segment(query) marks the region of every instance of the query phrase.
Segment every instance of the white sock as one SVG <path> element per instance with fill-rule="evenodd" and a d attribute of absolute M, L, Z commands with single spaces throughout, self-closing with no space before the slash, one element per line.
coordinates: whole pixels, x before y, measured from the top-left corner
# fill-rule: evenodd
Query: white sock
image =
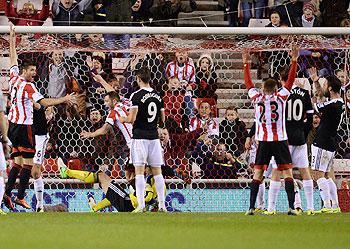
<path fill-rule="evenodd" d="M 272 212 L 276 210 L 276 203 L 279 191 L 280 191 L 281 186 L 281 182 L 279 181 L 272 181 L 271 179 L 270 184 L 270 185 L 268 193 L 268 212 Z"/>
<path fill-rule="evenodd" d="M 322 199 L 324 203 L 324 207 L 327 208 L 331 208 L 330 196 L 330 192 L 327 179 L 323 177 L 317 180 L 317 183 L 320 190 L 321 196 Z"/>
<path fill-rule="evenodd" d="M 36 207 L 37 209 L 40 208 L 42 209 L 43 207 L 43 201 L 44 185 L 42 177 L 38 178 L 39 179 L 34 180 L 34 189 L 37 202 Z"/>
<path fill-rule="evenodd" d="M 162 174 L 160 174 L 153 177 L 155 182 L 156 192 L 157 190 L 158 201 L 159 209 L 165 209 L 165 182 Z"/>
<path fill-rule="evenodd" d="M 327 179 L 330 192 L 330 197 L 332 204 L 332 208 L 337 208 L 339 207 L 338 200 L 337 187 L 332 178 L 328 178 L 330 179 Z"/>
<path fill-rule="evenodd" d="M 256 206 L 258 209 L 262 209 L 262 211 L 265 207 L 265 183 L 263 182 L 259 185 L 259 189 L 256 202 Z"/>
<path fill-rule="evenodd" d="M 297 208 L 302 208 L 301 203 L 300 190 L 298 185 L 294 179 L 294 186 L 295 198 L 294 207 Z"/>
<path fill-rule="evenodd" d="M 5 185 L 3 176 L 0 176 L 0 205 L 2 202 L 5 190 Z"/>
<path fill-rule="evenodd" d="M 303 180 L 303 186 L 306 199 L 307 203 L 307 210 L 314 210 L 314 206 L 313 193 L 314 191 L 313 180 Z"/>
<path fill-rule="evenodd" d="M 136 174 L 135 179 L 136 195 L 138 203 L 138 207 L 142 209 L 145 207 L 145 201 L 144 197 L 145 193 L 145 180 L 144 175 L 137 175 Z"/>

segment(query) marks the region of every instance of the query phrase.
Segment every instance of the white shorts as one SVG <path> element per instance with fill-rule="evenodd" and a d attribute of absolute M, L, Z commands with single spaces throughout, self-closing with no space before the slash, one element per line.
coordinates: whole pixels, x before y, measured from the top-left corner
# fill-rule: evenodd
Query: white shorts
<path fill-rule="evenodd" d="M 131 152 L 131 156 L 133 165 L 140 166 L 148 165 L 152 167 L 160 167 L 164 164 L 164 160 L 162 150 L 163 152 L 159 139 L 150 140 L 144 139 L 132 139 Z"/>
<path fill-rule="evenodd" d="M 311 169 L 314 170 L 325 172 L 329 172 L 332 165 L 335 152 L 331 152 L 317 147 L 313 145 L 311 145 L 312 159 L 311 165 Z"/>
<path fill-rule="evenodd" d="M 35 154 L 33 159 L 33 163 L 35 164 L 42 165 L 42 163 L 43 163 L 46 150 L 46 146 L 49 139 L 49 135 L 48 134 L 46 135 L 35 135 Z"/>
<path fill-rule="evenodd" d="M 6 161 L 3 149 L 2 143 L 0 143 L 0 171 L 2 171 L 6 170 Z"/>
<path fill-rule="evenodd" d="M 307 145 L 305 144 L 298 146 L 289 145 L 289 148 L 292 160 L 293 166 L 299 168 L 308 168 L 309 164 L 308 158 Z"/>

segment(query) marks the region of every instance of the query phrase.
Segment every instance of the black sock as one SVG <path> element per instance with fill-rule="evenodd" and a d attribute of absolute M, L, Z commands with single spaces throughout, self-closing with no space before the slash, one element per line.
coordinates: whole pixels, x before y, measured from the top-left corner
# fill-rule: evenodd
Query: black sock
<path fill-rule="evenodd" d="M 23 199 L 25 194 L 25 190 L 27 189 L 29 181 L 31 174 L 31 169 L 27 168 L 28 167 L 23 167 L 20 174 L 20 180 L 18 190 L 17 198 L 19 199 Z"/>
<path fill-rule="evenodd" d="M 19 165 L 15 164 L 12 167 L 8 176 L 8 182 L 7 182 L 5 194 L 8 196 L 11 196 L 11 192 L 13 189 L 19 172 L 21 168 Z"/>
<path fill-rule="evenodd" d="M 294 187 L 294 183 L 293 178 L 286 178 L 285 181 L 285 192 L 286 190 L 289 206 L 289 208 L 294 209 L 295 195 Z"/>
<path fill-rule="evenodd" d="M 259 190 L 259 186 L 261 183 L 261 181 L 253 179 L 250 185 L 250 208 L 248 209 L 255 209 L 255 205 L 257 197 L 258 192 Z"/>

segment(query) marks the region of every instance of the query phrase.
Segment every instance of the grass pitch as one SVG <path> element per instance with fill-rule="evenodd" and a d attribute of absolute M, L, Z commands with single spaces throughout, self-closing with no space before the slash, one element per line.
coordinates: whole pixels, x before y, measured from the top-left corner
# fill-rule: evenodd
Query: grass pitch
<path fill-rule="evenodd" d="M 200 249 L 209 248 L 257 248 L 350 248 L 350 214 L 338 214 L 318 215 L 310 217 L 305 215 L 296 217 L 288 216 L 284 214 L 273 216 L 245 216 L 240 213 L 147 213 L 143 214 L 121 213 L 22 213 L 12 213 L 5 216 L 0 216 L 0 248 L 4 249 L 19 248 L 34 249 L 45 248 L 90 249 L 109 248 L 174 248 L 178 249 L 183 248 L 189 249 L 196 248 Z"/>

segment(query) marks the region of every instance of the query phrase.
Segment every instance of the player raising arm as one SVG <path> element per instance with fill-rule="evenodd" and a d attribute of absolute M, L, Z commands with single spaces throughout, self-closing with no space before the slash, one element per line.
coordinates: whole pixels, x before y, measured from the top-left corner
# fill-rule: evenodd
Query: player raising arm
<path fill-rule="evenodd" d="M 9 123 L 8 137 L 12 144 L 12 150 L 11 157 L 14 161 L 13 166 L 9 174 L 4 199 L 5 204 L 9 209 L 13 210 L 13 205 L 10 196 L 18 174 L 21 170 L 18 193 L 16 198 L 15 203 L 29 210 L 30 206 L 24 199 L 25 191 L 27 187 L 33 165 L 33 159 L 35 151 L 34 144 L 34 140 L 32 128 L 33 122 L 33 105 L 32 101 L 37 102 L 44 106 L 58 105 L 64 103 L 70 104 L 74 103 L 75 98 L 72 94 L 61 98 L 44 98 L 38 91 L 32 82 L 36 74 L 36 65 L 32 62 L 24 62 L 19 70 L 16 49 L 16 36 L 14 27 L 10 28 L 10 62 L 11 62 L 9 86 L 11 105 L 8 117 Z"/>
<path fill-rule="evenodd" d="M 262 92 L 255 88 L 251 79 L 250 70 L 250 55 L 246 51 L 243 55 L 245 85 L 248 90 L 248 94 L 254 105 L 255 111 L 256 129 L 255 138 L 259 141 L 254 168 L 254 176 L 251 184 L 250 203 L 249 209 L 245 215 L 253 215 L 254 213 L 257 194 L 263 177 L 263 173 L 266 169 L 272 157 L 274 157 L 278 168 L 272 176 L 272 182 L 278 183 L 278 191 L 280 187 L 280 174 L 283 174 L 285 182 L 285 188 L 288 196 L 289 210 L 288 214 L 295 215 L 294 204 L 294 187 L 292 171 L 293 167 L 287 141 L 287 136 L 285 122 L 285 108 L 287 100 L 295 78 L 297 65 L 298 51 L 297 47 L 292 47 L 292 62 L 287 82 L 284 86 L 277 91 L 278 83 L 275 79 L 268 79 L 263 82 Z"/>
<path fill-rule="evenodd" d="M 159 122 L 165 122 L 164 105 L 163 100 L 155 90 L 151 88 L 149 83 L 151 76 L 150 70 L 146 67 L 142 67 L 135 73 L 137 82 L 140 88 L 140 89 L 131 95 L 131 100 L 132 104 L 129 115 L 126 117 L 121 117 L 119 121 L 126 123 L 133 123 L 133 135 L 131 149 L 131 155 L 132 161 L 135 167 L 135 171 L 136 175 L 135 180 L 137 201 L 139 205 L 135 212 L 143 212 L 145 206 L 144 195 L 145 185 L 144 172 L 146 164 L 150 165 L 152 170 L 152 174 L 154 177 L 156 189 L 159 200 L 159 211 L 165 212 L 164 183 L 164 179 L 162 174 L 161 167 L 164 163 L 161 144 L 159 139 L 157 127 Z"/>

